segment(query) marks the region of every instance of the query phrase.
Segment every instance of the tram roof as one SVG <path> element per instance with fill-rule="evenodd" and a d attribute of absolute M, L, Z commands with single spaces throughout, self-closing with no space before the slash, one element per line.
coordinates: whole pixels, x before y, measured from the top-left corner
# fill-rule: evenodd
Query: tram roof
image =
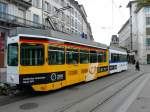
<path fill-rule="evenodd" d="M 93 41 L 92 41 L 89 39 L 84 39 L 79 36 L 74 35 L 70 34 L 68 34 L 56 31 L 50 30 L 37 29 L 31 28 L 20 27 L 16 27 L 15 29 L 10 30 L 9 36 L 16 36 L 20 34 L 23 35 L 29 35 L 33 36 L 31 35 L 37 36 L 37 34 L 40 38 L 40 36 L 46 38 L 50 37 L 63 40 L 66 42 L 68 42 L 78 44 L 84 45 L 92 47 L 102 48 L 103 49 L 107 49 L 107 45 Z"/>
<path fill-rule="evenodd" d="M 116 50 L 122 52 L 128 52 L 124 49 L 119 47 L 114 46 L 110 46 L 109 49 Z"/>

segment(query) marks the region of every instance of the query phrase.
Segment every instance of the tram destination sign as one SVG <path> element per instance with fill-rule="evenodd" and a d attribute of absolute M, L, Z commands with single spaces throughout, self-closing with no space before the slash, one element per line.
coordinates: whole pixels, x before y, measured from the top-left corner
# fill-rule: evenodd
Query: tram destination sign
<path fill-rule="evenodd" d="M 20 75 L 19 80 L 20 84 L 26 84 L 24 85 L 35 84 L 44 84 L 60 81 L 62 81 L 66 79 L 65 72 L 66 71 L 62 71 L 60 72 L 55 72 L 47 73 L 33 74 L 28 74 Z"/>

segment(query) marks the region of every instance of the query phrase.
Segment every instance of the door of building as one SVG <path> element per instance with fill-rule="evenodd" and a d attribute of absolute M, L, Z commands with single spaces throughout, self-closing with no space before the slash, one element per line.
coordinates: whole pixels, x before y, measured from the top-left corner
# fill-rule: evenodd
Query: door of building
<path fill-rule="evenodd" d="M 147 64 L 150 64 L 150 54 L 147 54 Z"/>

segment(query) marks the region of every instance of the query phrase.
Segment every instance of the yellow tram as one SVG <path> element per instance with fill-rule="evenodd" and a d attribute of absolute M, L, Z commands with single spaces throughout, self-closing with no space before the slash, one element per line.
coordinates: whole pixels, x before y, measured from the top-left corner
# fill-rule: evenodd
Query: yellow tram
<path fill-rule="evenodd" d="M 85 82 L 90 81 L 102 76 L 108 75 L 109 71 L 108 70 L 108 51 L 107 46 L 102 44 L 91 41 L 84 39 L 84 40 L 77 38 L 72 37 L 69 35 L 62 34 L 58 36 L 51 33 L 50 36 L 35 34 L 29 34 L 33 31 L 30 31 L 30 33 L 18 33 L 14 36 L 10 37 L 8 40 L 8 55 L 7 78 L 7 83 L 14 83 L 18 85 L 23 85 L 21 86 L 27 85 L 32 87 L 34 91 L 45 91 L 54 90 L 70 85 L 81 82 Z M 24 32 L 26 30 L 21 30 Z"/>

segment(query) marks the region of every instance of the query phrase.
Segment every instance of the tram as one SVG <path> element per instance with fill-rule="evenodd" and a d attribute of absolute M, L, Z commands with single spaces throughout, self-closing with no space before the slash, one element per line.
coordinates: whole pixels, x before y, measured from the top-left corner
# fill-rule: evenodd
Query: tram
<path fill-rule="evenodd" d="M 114 47 L 110 47 L 109 50 L 109 72 L 110 74 L 119 72 L 124 71 L 128 69 L 127 54 L 126 50 L 120 48 Z"/>
<path fill-rule="evenodd" d="M 44 33 L 39 30 L 29 30 L 24 28 L 18 28 L 13 35 L 8 38 L 8 49 L 7 58 L 8 56 L 7 63 L 7 75 L 6 82 L 15 84 L 23 87 L 26 86 L 31 86 L 34 91 L 46 91 L 55 90 L 73 84 L 82 82 L 86 82 L 97 79 L 99 77 L 105 76 L 109 74 L 109 51 L 106 45 L 91 41 L 84 39 L 76 38 L 72 36 L 64 34 L 60 34 L 52 32 L 47 33 L 47 32 Z"/>

